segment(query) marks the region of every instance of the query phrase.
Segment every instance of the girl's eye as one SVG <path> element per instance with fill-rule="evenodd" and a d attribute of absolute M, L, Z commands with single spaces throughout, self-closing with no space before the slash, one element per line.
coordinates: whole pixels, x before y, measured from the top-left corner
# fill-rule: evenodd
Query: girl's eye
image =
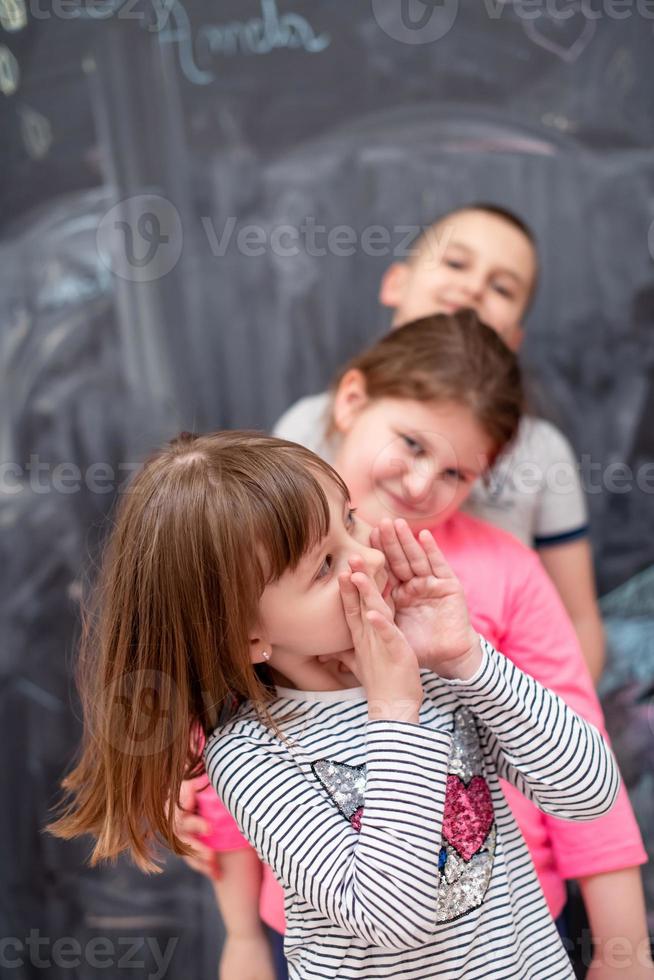
<path fill-rule="evenodd" d="M 445 264 L 451 268 L 456 269 L 460 269 L 464 268 L 464 264 L 462 261 L 453 259 L 446 259 Z"/>
<path fill-rule="evenodd" d="M 353 528 L 357 523 L 357 519 L 355 516 L 356 508 L 352 508 L 348 511 L 347 524 L 349 528 Z"/>
<path fill-rule="evenodd" d="M 333 564 L 333 557 L 331 554 L 327 554 L 317 574 L 316 579 L 320 579 L 325 577 L 331 569 Z"/>
<path fill-rule="evenodd" d="M 508 299 L 513 299 L 514 297 L 512 291 L 506 287 L 500 284 L 495 283 L 494 287 L 495 291 L 503 296 Z"/>
<path fill-rule="evenodd" d="M 459 481 L 465 481 L 465 476 L 458 470 L 454 468 L 448 468 L 443 471 L 443 475 L 448 479 Z"/>
<path fill-rule="evenodd" d="M 412 453 L 417 454 L 423 451 L 423 448 L 419 442 L 407 435 L 403 434 L 401 436 L 405 443 Z"/>

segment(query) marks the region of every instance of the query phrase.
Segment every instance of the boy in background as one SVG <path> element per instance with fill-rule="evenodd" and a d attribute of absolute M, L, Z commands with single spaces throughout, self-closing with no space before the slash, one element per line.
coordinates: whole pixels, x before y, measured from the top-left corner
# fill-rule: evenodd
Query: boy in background
<path fill-rule="evenodd" d="M 537 549 L 543 564 L 559 592 L 576 631 L 593 680 L 597 683 L 605 662 L 603 631 L 598 607 L 588 527 L 586 504 L 573 451 L 568 441 L 550 422 L 526 415 L 515 442 L 497 461 L 488 480 L 478 481 L 465 508 L 477 516 L 509 531 L 529 546 Z M 446 214 L 418 237 L 407 260 L 392 263 L 381 280 L 379 302 L 393 310 L 392 329 L 432 313 L 449 313 L 461 308 L 473 308 L 481 320 L 496 331 L 513 351 L 519 351 L 524 335 L 523 321 L 536 289 L 538 274 L 538 257 L 533 233 L 521 220 L 507 210 L 486 204 L 475 204 Z M 329 396 L 325 393 L 299 400 L 277 422 L 273 434 L 311 447 L 322 439 Z"/>
<path fill-rule="evenodd" d="M 393 329 L 427 315 L 470 307 L 517 352 L 524 337 L 522 322 L 534 294 L 538 275 L 538 258 L 533 234 L 519 218 L 496 206 L 477 204 L 446 214 L 419 237 L 408 260 L 391 264 L 381 280 L 379 302 L 393 310 Z M 572 449 L 564 436 L 547 421 L 527 416 L 512 447 L 495 464 L 490 481 L 476 484 L 467 507 L 476 515 L 511 532 L 529 546 L 536 548 L 571 617 L 593 680 L 599 679 L 604 663 L 603 632 L 597 602 L 585 502 Z M 256 855 L 249 848 L 215 853 L 196 840 L 211 828 L 195 811 L 195 788 L 192 781 L 184 785 L 176 830 L 198 849 L 196 859 L 187 859 L 190 864 L 213 879 L 222 913 L 228 916 L 227 931 L 247 938 L 258 929 L 256 896 L 243 888 L 244 881 L 261 881 Z M 594 941 L 615 935 L 640 936 L 645 904 L 638 865 L 579 879 Z M 317 450 L 324 437 L 330 413 L 330 392 L 298 400 L 278 421 L 273 434 Z M 599 980 L 615 980 L 620 976 L 599 952 L 593 959 L 591 975 Z M 221 963 L 221 978 L 232 980 L 228 961 Z M 558 855 L 562 865 L 571 870 L 570 855 Z M 651 965 L 637 971 L 638 977 L 651 976 Z M 276 964 L 275 976 L 285 976 L 283 964 Z M 547 479 L 556 467 L 557 483 Z"/>

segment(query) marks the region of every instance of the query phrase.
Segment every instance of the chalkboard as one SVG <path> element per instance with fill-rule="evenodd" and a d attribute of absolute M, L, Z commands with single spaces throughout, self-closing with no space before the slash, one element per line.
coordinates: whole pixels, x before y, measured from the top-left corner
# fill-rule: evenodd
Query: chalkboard
<path fill-rule="evenodd" d="M 0 440 L 5 491 L 0 504 L 0 548 L 10 581 L 2 599 L 3 634 L 0 727 L 6 793 L 16 802 L 4 815 L 6 837 L 17 843 L 1 870 L 16 901 L 4 913 L 4 935 L 73 936 L 83 945 L 99 935 L 177 940 L 167 977 L 213 977 L 220 934 L 209 888 L 176 861 L 155 884 L 128 866 L 82 872 L 87 846 L 66 846 L 39 833 L 80 731 L 71 672 L 82 583 L 91 573 L 116 493 L 144 452 L 181 428 L 268 427 L 295 397 L 323 389 L 343 360 L 389 327 L 376 295 L 382 271 L 436 214 L 474 199 L 512 207 L 534 227 L 542 260 L 541 285 L 528 321 L 524 360 L 541 410 L 568 433 L 585 469 L 600 591 L 615 589 L 654 562 L 652 378 L 654 367 L 654 91 L 651 53 L 654 25 L 646 4 L 570 0 L 566 19 L 517 0 L 373 1 L 357 5 L 287 0 L 91 2 L 0 0 L 0 211 L 0 337 L 6 374 L 0 389 Z M 43 975 L 27 957 L 17 976 Z M 145 255 L 157 251 L 155 265 L 124 258 Z M 80 976 L 100 974 L 86 961 Z"/>

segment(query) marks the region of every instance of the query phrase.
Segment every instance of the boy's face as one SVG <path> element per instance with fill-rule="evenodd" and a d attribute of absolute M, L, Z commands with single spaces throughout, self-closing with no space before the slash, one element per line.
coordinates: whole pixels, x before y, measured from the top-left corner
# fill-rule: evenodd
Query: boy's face
<path fill-rule="evenodd" d="M 436 313 L 450 313 L 462 308 L 473 308 L 481 320 L 496 331 L 513 351 L 518 349 L 523 338 L 522 321 L 536 278 L 537 259 L 534 247 L 522 232 L 503 218 L 480 210 L 466 209 L 452 213 L 427 232 L 418 254 L 408 261 L 395 263 L 385 272 L 380 289 L 380 303 L 394 309 L 393 327 L 398 327 L 419 318 Z"/>

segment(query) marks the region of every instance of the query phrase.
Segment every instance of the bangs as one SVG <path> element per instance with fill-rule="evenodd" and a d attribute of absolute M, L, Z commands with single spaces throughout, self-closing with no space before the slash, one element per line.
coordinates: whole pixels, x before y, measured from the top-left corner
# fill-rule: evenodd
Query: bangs
<path fill-rule="evenodd" d="M 316 458 L 309 459 L 309 465 L 298 459 L 295 453 L 284 460 L 284 465 L 268 475 L 266 495 L 257 500 L 256 524 L 255 535 L 263 561 L 261 567 L 263 585 L 269 584 L 279 579 L 287 569 L 294 570 L 303 558 L 325 538 L 330 528 L 330 512 L 328 499 L 323 484 L 326 476 L 347 503 L 349 496 L 347 487 L 331 467 Z"/>
<path fill-rule="evenodd" d="M 344 482 L 331 466 L 304 447 L 282 440 L 266 438 L 265 444 L 259 446 L 256 455 L 243 452 L 237 466 L 239 478 L 232 486 L 231 523 L 240 540 L 234 543 L 250 565 L 251 582 L 256 593 L 261 594 L 265 586 L 279 579 L 287 569 L 294 570 L 306 554 L 313 550 L 328 533 L 330 526 L 329 500 L 323 486 L 330 482 L 346 503 L 350 495 Z"/>
<path fill-rule="evenodd" d="M 345 502 L 350 500 L 347 487 L 335 470 L 318 456 L 298 444 L 250 431 L 234 430 L 196 437 L 173 447 L 164 460 L 168 491 L 172 482 L 183 485 L 183 496 L 175 513 L 185 515 L 182 524 L 170 538 L 184 543 L 189 534 L 204 542 L 201 566 L 215 569 L 213 609 L 217 609 L 218 595 L 226 597 L 243 612 L 243 620 L 253 621 L 256 603 L 266 586 L 279 579 L 287 569 L 295 570 L 301 560 L 322 541 L 330 529 L 330 509 L 325 487 L 333 487 Z M 183 581 L 188 582 L 193 575 L 188 569 Z"/>

